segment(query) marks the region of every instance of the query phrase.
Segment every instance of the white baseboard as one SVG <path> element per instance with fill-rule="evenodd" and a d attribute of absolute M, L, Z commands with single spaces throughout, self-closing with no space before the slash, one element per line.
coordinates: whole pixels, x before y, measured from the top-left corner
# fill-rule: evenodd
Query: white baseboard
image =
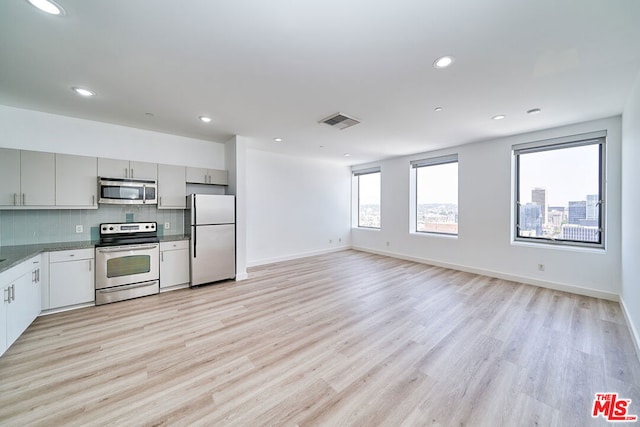
<path fill-rule="evenodd" d="M 272 258 L 268 258 L 257 260 L 248 261 L 247 264 L 248 267 L 253 267 L 280 262 L 293 260 L 307 257 L 326 254 L 351 249 L 351 246 L 339 246 L 334 248 L 319 250 L 303 252 L 282 256 Z"/>
<path fill-rule="evenodd" d="M 462 265 L 443 262 L 435 260 L 404 255 L 392 252 L 374 250 L 353 246 L 352 249 L 405 260 L 446 268 L 512 281 L 566 292 L 618 302 L 620 299 L 618 294 L 571 285 L 545 281 L 511 274 Z"/>
<path fill-rule="evenodd" d="M 74 310 L 87 307 L 95 306 L 95 302 L 91 302 L 87 303 L 83 303 L 75 305 L 61 307 L 52 309 L 42 310 L 40 314 L 37 316 L 44 316 L 57 313 Z"/>
<path fill-rule="evenodd" d="M 633 323 L 623 298 L 620 295 L 620 304 L 627 324 L 630 331 L 633 343 L 636 351 L 636 355 L 640 362 L 640 334 L 638 330 Z"/>
<path fill-rule="evenodd" d="M 245 270 L 245 272 L 239 273 L 237 271 L 236 275 L 235 280 L 238 281 L 246 280 L 248 278 L 248 274 Z"/>

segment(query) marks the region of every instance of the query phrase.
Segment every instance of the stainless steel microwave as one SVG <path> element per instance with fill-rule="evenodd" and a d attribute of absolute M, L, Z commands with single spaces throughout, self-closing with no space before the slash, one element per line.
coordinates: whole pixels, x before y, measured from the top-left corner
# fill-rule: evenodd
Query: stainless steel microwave
<path fill-rule="evenodd" d="M 136 204 L 157 204 L 157 182 L 153 180 L 110 178 L 102 177 L 98 179 L 98 185 L 99 203 L 104 204 L 123 204 L 127 205 Z"/>

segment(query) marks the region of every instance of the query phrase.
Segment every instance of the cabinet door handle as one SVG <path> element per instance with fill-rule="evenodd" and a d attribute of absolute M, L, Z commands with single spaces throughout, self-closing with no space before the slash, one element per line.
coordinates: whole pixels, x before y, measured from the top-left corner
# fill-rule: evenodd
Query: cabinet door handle
<path fill-rule="evenodd" d="M 131 176 L 129 177 L 134 178 L 134 170 L 135 169 L 131 168 Z"/>
<path fill-rule="evenodd" d="M 3 289 L 4 297 L 4 302 L 6 303 L 10 303 L 10 287 L 5 288 L 7 289 Z"/>
<path fill-rule="evenodd" d="M 88 260 L 89 262 L 89 270 L 91 273 L 92 269 L 92 260 Z"/>
<path fill-rule="evenodd" d="M 40 281 L 40 270 L 38 267 L 37 272 L 37 283 L 41 282 Z"/>
<path fill-rule="evenodd" d="M 12 285 L 11 286 L 11 301 L 15 301 L 15 284 L 14 284 Z"/>
<path fill-rule="evenodd" d="M 159 199 L 159 205 L 162 206 L 162 196 L 160 196 Z"/>
<path fill-rule="evenodd" d="M 92 203 L 91 201 L 92 206 L 95 205 L 95 195 L 92 195 Z"/>
<path fill-rule="evenodd" d="M 18 204 L 17 199 L 17 193 L 14 193 L 13 197 L 14 199 L 14 206 Z"/>
<path fill-rule="evenodd" d="M 124 168 L 124 172 L 125 178 L 128 178 L 128 168 Z"/>
<path fill-rule="evenodd" d="M 24 207 L 25 203 L 25 193 L 22 193 L 22 204 Z"/>
<path fill-rule="evenodd" d="M 161 255 L 161 262 L 164 262 L 164 251 L 160 253 Z"/>

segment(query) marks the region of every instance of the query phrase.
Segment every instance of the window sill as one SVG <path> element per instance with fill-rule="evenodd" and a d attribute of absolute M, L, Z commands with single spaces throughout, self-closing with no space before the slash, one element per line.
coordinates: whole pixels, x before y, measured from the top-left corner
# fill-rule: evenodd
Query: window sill
<path fill-rule="evenodd" d="M 410 231 L 409 234 L 413 236 L 427 237 L 431 237 L 449 239 L 456 240 L 458 239 L 458 235 L 441 233 L 425 232 Z"/>
<path fill-rule="evenodd" d="M 533 242 L 520 240 L 516 240 L 512 239 L 511 244 L 512 246 L 516 246 L 533 248 L 552 249 L 554 250 L 569 251 L 586 253 L 601 254 L 606 254 L 607 252 L 606 248 L 602 247 L 591 247 L 572 245 L 559 243 L 555 244 L 543 242 Z"/>
<path fill-rule="evenodd" d="M 361 227 L 356 226 L 352 227 L 353 230 L 357 230 L 374 231 L 380 231 L 380 228 L 370 227 Z"/>

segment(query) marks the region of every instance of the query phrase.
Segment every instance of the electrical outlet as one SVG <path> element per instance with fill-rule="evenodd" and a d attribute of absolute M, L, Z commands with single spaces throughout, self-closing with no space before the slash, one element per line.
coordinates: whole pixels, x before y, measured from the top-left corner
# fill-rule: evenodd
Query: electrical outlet
<path fill-rule="evenodd" d="M 340 238 L 338 238 L 338 242 L 341 243 L 342 239 Z"/>
<path fill-rule="evenodd" d="M 331 238 L 329 241 L 329 244 L 333 244 L 331 243 L 333 242 Z"/>
<path fill-rule="evenodd" d="M 76 225 L 75 228 L 75 232 L 78 233 L 83 233 L 83 225 Z"/>
<path fill-rule="evenodd" d="M 166 230 L 170 229 L 170 222 L 165 222 L 164 225 L 164 229 Z"/>
<path fill-rule="evenodd" d="M 541 271 L 545 271 L 545 265 L 543 264 L 538 264 L 538 270 Z"/>

